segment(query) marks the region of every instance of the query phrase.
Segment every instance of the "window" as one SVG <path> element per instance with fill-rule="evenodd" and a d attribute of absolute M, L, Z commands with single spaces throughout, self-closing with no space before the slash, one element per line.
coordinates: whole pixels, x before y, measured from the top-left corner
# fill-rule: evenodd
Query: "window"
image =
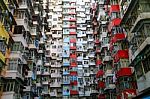
<path fill-rule="evenodd" d="M 6 51 L 6 46 L 4 41 L 0 41 L 0 50 L 4 55 Z"/>
<path fill-rule="evenodd" d="M 9 63 L 8 70 L 17 70 L 18 64 L 18 60 L 16 59 L 10 59 Z"/>
<path fill-rule="evenodd" d="M 21 51 L 22 53 L 23 48 L 23 44 L 22 46 L 21 42 L 16 42 L 13 44 L 12 51 Z"/>
<path fill-rule="evenodd" d="M 52 49 L 56 49 L 56 45 L 54 45 L 53 44 Z"/>
<path fill-rule="evenodd" d="M 10 91 L 14 91 L 15 83 L 16 82 L 12 82 L 8 81 L 7 83 L 4 83 L 4 87 L 3 91 L 5 92 Z"/>
<path fill-rule="evenodd" d="M 51 73 L 55 73 L 55 70 L 51 70 Z"/>

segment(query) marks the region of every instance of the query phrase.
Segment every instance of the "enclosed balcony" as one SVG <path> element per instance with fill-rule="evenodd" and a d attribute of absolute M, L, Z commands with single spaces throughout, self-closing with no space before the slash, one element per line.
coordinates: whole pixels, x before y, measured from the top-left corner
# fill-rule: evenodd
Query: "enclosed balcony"
<path fill-rule="evenodd" d="M 44 85 L 48 85 L 49 83 L 49 76 L 43 76 L 42 79 L 42 84 Z"/>
<path fill-rule="evenodd" d="M 63 37 L 63 42 L 66 43 L 68 43 L 70 40 L 69 36 L 64 37 L 66 36 Z"/>
<path fill-rule="evenodd" d="M 63 52 L 62 56 L 67 58 L 68 57 L 70 56 L 70 51 L 69 46 L 64 46 L 63 48 Z"/>
<path fill-rule="evenodd" d="M 77 86 L 71 86 L 70 91 L 70 95 L 78 95 L 79 93 L 78 94 L 78 90 Z"/>
<path fill-rule="evenodd" d="M 69 21 L 72 22 L 76 21 L 76 18 L 69 18 Z"/>
<path fill-rule="evenodd" d="M 56 78 L 58 79 L 51 79 L 50 83 L 50 87 L 61 87 L 61 82 L 60 78 Z"/>
<path fill-rule="evenodd" d="M 117 33 L 116 35 L 115 33 L 111 40 L 112 43 L 114 43 L 121 40 L 125 39 L 125 34 L 123 33 Z"/>
<path fill-rule="evenodd" d="M 69 66 L 70 64 L 70 63 L 69 59 L 63 59 L 63 66 Z"/>
<path fill-rule="evenodd" d="M 114 19 L 109 23 L 108 27 L 108 31 L 111 32 L 112 28 L 120 25 L 121 19 L 120 18 L 116 18 Z"/>
<path fill-rule="evenodd" d="M 96 62 L 96 66 L 98 66 L 102 64 L 102 63 L 101 59 L 97 59 Z"/>
<path fill-rule="evenodd" d="M 104 94 L 99 94 L 98 97 L 98 99 L 106 99 L 106 95 Z"/>
<path fill-rule="evenodd" d="M 123 67 L 125 68 L 120 68 L 118 72 L 117 73 L 117 77 L 130 76 L 132 76 L 133 72 L 133 69 L 130 67 Z"/>
<path fill-rule="evenodd" d="M 97 38 L 94 42 L 96 43 L 94 44 L 100 44 L 100 40 L 98 39 Z"/>
<path fill-rule="evenodd" d="M 116 12 L 120 12 L 120 8 L 119 5 L 112 5 L 111 4 L 109 13 L 111 16 L 111 13 Z"/>
<path fill-rule="evenodd" d="M 70 38 L 70 43 L 76 43 L 76 38 Z"/>
<path fill-rule="evenodd" d="M 77 46 L 76 48 L 76 43 L 71 43 L 70 46 L 70 50 L 76 50 Z"/>
<path fill-rule="evenodd" d="M 22 81 L 24 80 L 23 73 L 25 70 L 23 70 L 23 66 L 22 61 L 18 58 L 12 58 L 9 62 L 8 69 L 7 69 L 5 77 L 10 77 L 14 79 L 20 78 Z"/>
<path fill-rule="evenodd" d="M 96 78 L 98 78 L 104 75 L 104 71 L 103 70 L 99 70 L 96 75 Z"/>
<path fill-rule="evenodd" d="M 69 76 L 63 76 L 63 80 L 62 84 L 66 85 L 70 85 L 70 83 Z"/>
<path fill-rule="evenodd" d="M 70 23 L 69 28 L 75 28 L 78 27 L 74 24 L 71 24 Z"/>
<path fill-rule="evenodd" d="M 91 87 L 85 87 L 84 94 L 84 96 L 90 96 L 91 93 L 90 88 Z"/>
<path fill-rule="evenodd" d="M 104 88 L 105 88 L 105 82 L 103 81 L 98 81 L 98 87 L 99 89 Z"/>
<path fill-rule="evenodd" d="M 114 61 L 117 62 L 121 59 L 128 59 L 129 57 L 128 50 L 118 50 L 116 54 L 114 56 Z"/>
<path fill-rule="evenodd" d="M 110 75 L 106 77 L 105 87 L 106 85 L 105 90 L 111 90 L 115 89 L 116 85 L 115 87 L 115 84 L 113 80 L 113 76 L 115 75 Z"/>
<path fill-rule="evenodd" d="M 76 53 L 70 53 L 70 58 L 77 58 L 77 57 Z"/>
<path fill-rule="evenodd" d="M 63 86 L 63 95 L 65 96 L 69 96 L 70 94 L 70 86 Z"/>

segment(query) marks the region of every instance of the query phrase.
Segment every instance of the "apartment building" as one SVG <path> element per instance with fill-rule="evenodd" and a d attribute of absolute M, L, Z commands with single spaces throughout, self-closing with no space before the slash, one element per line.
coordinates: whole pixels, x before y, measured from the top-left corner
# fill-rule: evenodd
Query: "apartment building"
<path fill-rule="evenodd" d="M 98 98 L 101 99 L 109 98 L 110 99 L 116 99 L 140 98 L 144 99 L 145 98 L 147 99 L 149 96 L 148 90 L 149 90 L 147 83 L 149 83 L 148 71 L 149 71 L 147 62 L 148 58 L 147 54 L 144 52 L 148 52 L 148 43 L 146 43 L 148 39 L 148 32 L 149 16 L 148 14 L 149 10 L 149 6 L 148 8 L 149 2 L 146 0 L 125 0 L 127 1 L 119 0 L 97 0 L 99 1 L 95 2 L 97 5 L 97 9 L 95 13 L 95 15 L 100 24 L 99 25 L 101 33 L 100 34 L 101 46 L 100 51 L 101 53 L 102 63 L 99 67 L 99 71 L 97 73 L 98 84 L 99 94 Z M 106 33 L 103 32 L 105 31 Z"/>
<path fill-rule="evenodd" d="M 135 71 L 135 75 L 137 83 L 137 97 L 134 98 L 149 98 L 149 69 L 150 71 L 149 66 L 149 46 L 148 42 L 149 36 L 149 16 L 150 8 L 149 6 L 150 2 L 147 0 L 130 0 L 128 1 L 120 1 L 121 17 L 122 18 L 121 25 L 125 27 L 128 33 L 128 39 L 130 43 L 129 50 L 129 60 L 130 66 L 132 66 L 133 67 Z M 130 15 L 132 16 L 129 16 Z"/>
<path fill-rule="evenodd" d="M 47 11 L 48 9 L 48 20 L 47 18 L 48 26 L 48 30 L 46 34 L 47 41 L 46 45 L 48 48 L 48 50 L 46 50 L 48 56 L 47 57 L 47 62 L 50 62 L 49 69 L 50 77 L 49 81 L 49 85 L 50 97 L 54 99 L 62 99 L 62 85 L 61 87 L 62 81 L 62 46 L 63 42 L 62 35 L 63 31 L 62 30 L 62 0 L 48 0 L 48 4 L 49 4 Z"/>
<path fill-rule="evenodd" d="M 149 0 L 1 0 L 0 3 L 0 76 L 0 99 L 68 99 L 135 99 L 149 99 L 149 82 L 150 84 L 149 75 L 149 68 L 150 70 L 149 61 L 149 34 L 150 4 Z"/>

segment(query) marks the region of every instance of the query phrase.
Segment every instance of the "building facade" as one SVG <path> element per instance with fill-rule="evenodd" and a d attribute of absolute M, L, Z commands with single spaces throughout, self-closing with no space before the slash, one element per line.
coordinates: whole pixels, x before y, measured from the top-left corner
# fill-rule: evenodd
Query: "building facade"
<path fill-rule="evenodd" d="M 149 63 L 149 47 L 150 13 L 150 4 L 149 0 L 0 0 L 0 99 L 68 99 L 135 99 L 149 99 L 150 93 L 149 94 L 150 81 L 149 72 L 150 68 Z"/>

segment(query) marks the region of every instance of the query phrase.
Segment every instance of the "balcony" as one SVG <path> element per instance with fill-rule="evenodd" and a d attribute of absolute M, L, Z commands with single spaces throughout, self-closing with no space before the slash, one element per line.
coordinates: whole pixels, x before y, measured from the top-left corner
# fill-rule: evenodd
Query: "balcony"
<path fill-rule="evenodd" d="M 120 8 L 119 5 L 111 5 L 110 8 L 109 15 L 111 15 L 111 13 L 116 12 L 120 12 Z"/>
<path fill-rule="evenodd" d="M 91 92 L 92 91 L 87 91 L 85 90 L 84 96 L 90 96 Z"/>
<path fill-rule="evenodd" d="M 50 96 L 53 97 L 57 97 L 57 92 L 55 90 L 54 92 L 50 92 Z"/>
<path fill-rule="evenodd" d="M 76 43 L 76 38 L 70 38 L 70 43 Z M 76 32 L 75 31 L 75 33 L 76 33 Z"/>
<path fill-rule="evenodd" d="M 63 71 L 63 75 L 69 75 L 69 71 Z"/>
<path fill-rule="evenodd" d="M 104 94 L 99 94 L 98 97 L 98 99 L 106 99 L 106 95 Z"/>
<path fill-rule="evenodd" d="M 26 88 L 22 90 L 25 92 L 30 92 L 31 90 L 31 86 L 23 86 Z"/>
<path fill-rule="evenodd" d="M 63 80 L 63 84 L 68 85 L 69 84 L 70 86 L 70 80 Z"/>
<path fill-rule="evenodd" d="M 77 61 L 82 61 L 83 59 L 83 57 L 82 56 L 78 56 L 77 59 Z"/>
<path fill-rule="evenodd" d="M 103 58 L 103 62 L 107 62 L 112 60 L 111 56 L 106 56 Z"/>
<path fill-rule="evenodd" d="M 29 49 L 35 49 L 38 48 L 34 45 L 36 44 L 29 44 Z"/>
<path fill-rule="evenodd" d="M 62 36 L 62 34 L 52 34 L 52 37 L 55 38 L 61 38 Z"/>
<path fill-rule="evenodd" d="M 84 96 L 84 91 L 79 91 L 79 97 L 80 97 Z"/>
<path fill-rule="evenodd" d="M 48 71 L 42 71 L 42 75 L 49 76 L 50 74 L 50 72 Z"/>
<path fill-rule="evenodd" d="M 116 54 L 114 56 L 114 61 L 117 62 L 121 59 L 128 59 L 129 57 L 128 50 L 118 50 Z"/>
<path fill-rule="evenodd" d="M 78 95 L 79 94 L 77 90 L 70 90 L 70 95 Z"/>
<path fill-rule="evenodd" d="M 16 70 L 7 70 L 6 73 L 5 77 L 9 77 L 13 79 L 15 79 L 19 78 L 23 80 L 24 80 L 24 78 L 21 73 L 20 73 Z"/>
<path fill-rule="evenodd" d="M 54 77 L 61 77 L 61 74 L 59 73 L 51 73 L 51 77 L 53 78 Z"/>
<path fill-rule="evenodd" d="M 42 81 L 42 85 L 48 85 L 49 83 L 48 79 L 47 81 Z"/>
<path fill-rule="evenodd" d="M 88 55 L 89 58 L 94 58 L 95 57 L 95 53 L 94 52 L 90 52 Z"/>
<path fill-rule="evenodd" d="M 26 31 L 30 31 L 29 27 L 27 23 L 27 19 L 15 19 L 18 26 L 19 25 L 24 27 Z"/>
<path fill-rule="evenodd" d="M 100 53 L 100 48 L 96 48 L 96 53 Z"/>
<path fill-rule="evenodd" d="M 78 75 L 77 71 L 70 71 L 70 76 L 77 76 Z"/>
<path fill-rule="evenodd" d="M 108 90 L 115 89 L 116 86 L 114 85 L 116 84 L 112 84 L 106 83 L 106 86 L 104 90 Z"/>
<path fill-rule="evenodd" d="M 102 61 L 99 59 L 97 59 L 96 62 L 96 66 L 98 66 L 102 64 Z"/>
<path fill-rule="evenodd" d="M 63 66 L 70 66 L 70 62 L 69 61 L 67 62 L 63 62 Z"/>
<path fill-rule="evenodd" d="M 44 51 L 41 49 L 39 49 L 38 52 L 40 54 L 44 54 Z"/>
<path fill-rule="evenodd" d="M 55 81 L 54 83 L 50 83 L 50 87 L 61 87 L 61 82 L 57 82 Z"/>
<path fill-rule="evenodd" d="M 121 40 L 125 39 L 125 34 L 123 33 L 118 33 L 113 36 L 115 37 L 112 37 L 111 42 L 114 43 Z"/>
<path fill-rule="evenodd" d="M 19 59 L 24 63 L 22 64 L 27 64 L 27 62 L 20 51 L 11 51 L 10 58 L 15 58 Z"/>
<path fill-rule="evenodd" d="M 41 75 L 43 73 L 40 71 L 36 71 L 37 76 L 38 75 Z"/>
<path fill-rule="evenodd" d="M 42 86 L 41 82 L 37 82 L 36 85 L 38 87 L 42 87 Z"/>
<path fill-rule="evenodd" d="M 122 93 L 125 99 L 127 99 L 132 98 L 137 96 L 137 92 L 136 89 L 127 89 L 122 92 Z"/>
<path fill-rule="evenodd" d="M 88 72 L 84 73 L 84 75 L 85 76 L 89 77 L 91 75 L 89 74 L 91 73 Z"/>
<path fill-rule="evenodd" d="M 95 62 L 96 61 L 89 61 L 89 65 L 94 66 L 92 65 L 96 65 Z"/>
<path fill-rule="evenodd" d="M 70 50 L 76 50 L 76 46 L 70 46 Z"/>
<path fill-rule="evenodd" d="M 98 85 L 99 90 L 101 88 L 105 88 L 105 82 L 101 81 L 100 82 L 99 80 Z"/>
<path fill-rule="evenodd" d="M 116 18 L 114 19 L 109 23 L 108 27 L 108 31 L 111 32 L 112 28 L 120 25 L 121 19 L 120 18 Z"/>
<path fill-rule="evenodd" d="M 96 39 L 95 42 L 95 44 L 100 44 L 100 40 L 98 39 Z"/>
<path fill-rule="evenodd" d="M 21 97 L 22 99 L 21 94 L 18 94 L 13 91 L 8 91 L 10 92 L 6 91 L 8 92 L 3 92 L 1 98 L 2 99 L 8 99 L 9 96 L 9 99 L 21 99 Z"/>
<path fill-rule="evenodd" d="M 76 59 L 77 57 L 76 53 L 70 53 L 70 58 L 72 58 Z"/>
<path fill-rule="evenodd" d="M 70 91 L 65 91 L 67 90 L 63 91 L 63 96 L 70 96 Z"/>
<path fill-rule="evenodd" d="M 68 34 L 72 35 L 76 35 L 78 33 L 74 32 L 71 32 Z"/>
<path fill-rule="evenodd" d="M 96 75 L 96 78 L 98 78 L 104 75 L 104 71 L 103 70 L 99 70 Z"/>
<path fill-rule="evenodd" d="M 117 73 L 117 77 L 130 76 L 133 74 L 133 69 L 129 67 L 125 67 L 127 68 L 120 68 L 118 72 Z"/>
<path fill-rule="evenodd" d="M 77 86 L 78 84 L 77 80 L 73 80 L 75 81 L 70 81 L 70 85 L 73 86 Z"/>
<path fill-rule="evenodd" d="M 105 77 L 111 76 L 115 76 L 114 75 L 112 71 L 112 69 L 107 69 L 105 72 Z"/>
<path fill-rule="evenodd" d="M 76 28 L 77 26 L 73 24 L 72 24 L 68 27 L 71 28 Z"/>
<path fill-rule="evenodd" d="M 69 39 L 71 38 L 67 37 L 63 39 L 63 42 L 67 43 L 71 40 Z"/>
<path fill-rule="evenodd" d="M 92 89 L 91 92 L 91 94 L 98 94 L 99 93 L 96 89 Z"/>
<path fill-rule="evenodd" d="M 72 67 L 77 67 L 77 62 L 71 62 L 70 65 Z"/>
<path fill-rule="evenodd" d="M 43 63 L 41 59 L 38 59 L 37 61 L 37 65 L 42 65 Z"/>
<path fill-rule="evenodd" d="M 72 22 L 76 21 L 76 18 L 70 18 L 69 21 Z"/>

